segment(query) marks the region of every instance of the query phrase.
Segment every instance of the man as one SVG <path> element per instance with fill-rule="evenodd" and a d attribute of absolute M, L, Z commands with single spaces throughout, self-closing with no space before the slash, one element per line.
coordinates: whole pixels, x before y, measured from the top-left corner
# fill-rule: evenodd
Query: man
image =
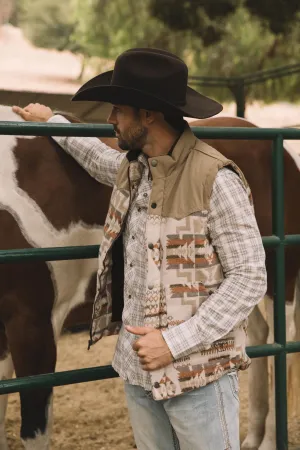
<path fill-rule="evenodd" d="M 114 104 L 108 122 L 114 126 L 120 147 L 129 152 L 121 153 L 107 147 L 97 139 L 56 137 L 57 142 L 81 164 L 98 181 L 114 186 L 100 253 L 96 296 L 91 331 L 91 345 L 106 334 L 120 332 L 112 366 L 125 381 L 125 390 L 131 422 L 138 450 L 212 450 L 239 449 L 239 407 L 237 370 L 248 368 L 249 360 L 245 352 L 247 317 L 266 292 L 265 254 L 254 214 L 247 182 L 237 166 L 215 150 L 195 137 L 183 117 L 206 118 L 223 110 L 220 104 L 196 92 L 187 86 L 188 70 L 184 62 L 175 55 L 156 49 L 131 49 L 118 56 L 114 70 L 100 75 L 83 85 L 72 100 L 105 101 Z M 56 116 L 45 106 L 32 104 L 24 109 L 13 107 L 24 119 L 29 121 L 68 122 L 62 116 Z"/>

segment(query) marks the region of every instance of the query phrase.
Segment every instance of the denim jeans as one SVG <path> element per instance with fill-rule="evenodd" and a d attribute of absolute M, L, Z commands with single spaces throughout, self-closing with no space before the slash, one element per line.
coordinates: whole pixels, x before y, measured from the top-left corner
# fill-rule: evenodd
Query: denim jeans
<path fill-rule="evenodd" d="M 139 450 L 240 450 L 239 433 L 239 411 L 238 380 L 237 373 L 232 373 L 223 375 L 220 379 L 211 383 L 206 386 L 167 400 L 156 401 L 143 388 L 125 383 L 125 391 L 129 414 L 137 448 Z"/>

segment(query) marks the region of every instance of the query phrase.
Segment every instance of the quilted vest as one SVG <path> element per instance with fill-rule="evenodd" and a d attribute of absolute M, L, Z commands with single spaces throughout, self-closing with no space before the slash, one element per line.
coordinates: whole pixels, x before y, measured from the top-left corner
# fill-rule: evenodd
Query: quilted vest
<path fill-rule="evenodd" d="M 211 243 L 207 223 L 210 205 L 210 198 L 215 178 L 220 169 L 227 166 L 236 172 L 242 180 L 247 190 L 251 202 L 251 192 L 243 174 L 233 161 L 229 160 L 213 148 L 198 139 L 187 126 L 176 145 L 171 155 L 164 155 L 147 159 L 153 180 L 147 216 L 146 235 L 148 265 L 144 306 L 144 325 L 163 330 L 175 326 L 189 319 L 223 281 L 224 277 L 217 253 Z M 96 342 L 104 335 L 117 334 L 120 328 L 123 303 L 123 276 L 124 272 L 122 234 L 129 206 L 141 179 L 142 166 L 137 159 L 137 152 L 129 152 L 121 165 L 112 195 L 109 209 L 104 227 L 104 235 L 99 254 L 99 267 L 97 281 L 97 294 L 95 299 L 91 329 L 90 345 Z M 246 341 L 246 320 L 237 326 L 225 336 L 204 350 L 174 361 L 168 367 L 150 372 L 153 397 L 158 400 L 172 397 L 210 383 L 231 370 L 245 369 L 249 366 L 250 360 L 245 351 Z"/>

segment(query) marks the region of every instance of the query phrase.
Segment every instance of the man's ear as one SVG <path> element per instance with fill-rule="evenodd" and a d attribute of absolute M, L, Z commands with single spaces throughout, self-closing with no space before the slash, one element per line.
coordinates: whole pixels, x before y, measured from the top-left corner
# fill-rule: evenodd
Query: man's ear
<path fill-rule="evenodd" d="M 161 112 L 149 110 L 144 110 L 145 114 L 144 117 L 148 125 L 155 123 L 154 122 L 160 121 L 163 119 L 163 115 Z"/>
<path fill-rule="evenodd" d="M 142 119 L 145 123 L 145 124 L 149 125 L 153 123 L 154 122 L 156 118 L 155 113 L 154 111 L 147 110 L 143 109 L 145 110 L 141 110 L 141 115 Z"/>

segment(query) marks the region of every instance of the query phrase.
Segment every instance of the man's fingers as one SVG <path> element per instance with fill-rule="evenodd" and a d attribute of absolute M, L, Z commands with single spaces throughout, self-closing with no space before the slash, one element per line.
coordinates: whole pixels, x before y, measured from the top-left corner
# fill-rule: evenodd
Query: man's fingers
<path fill-rule="evenodd" d="M 137 352 L 138 351 L 138 347 L 136 345 L 136 340 L 132 345 L 133 350 Z"/>
<path fill-rule="evenodd" d="M 13 106 L 12 109 L 12 111 L 18 114 L 24 110 L 18 106 Z"/>
<path fill-rule="evenodd" d="M 21 116 L 23 119 L 28 121 L 32 117 L 31 113 L 17 106 L 13 106 L 12 111 Z"/>
<path fill-rule="evenodd" d="M 53 116 L 53 112 L 50 108 L 45 106 L 38 103 L 33 104 L 32 102 L 25 107 L 23 109 L 18 106 L 13 106 L 12 110 L 17 114 L 21 116 L 24 120 L 35 122 L 46 122 Z"/>
<path fill-rule="evenodd" d="M 139 352 L 137 351 L 141 348 L 140 347 L 139 339 L 135 341 L 134 341 L 132 345 L 133 350 L 137 352 Z"/>
<path fill-rule="evenodd" d="M 125 329 L 129 332 L 133 334 L 142 336 L 147 334 L 155 330 L 155 328 L 151 327 L 143 327 L 131 326 L 127 325 L 129 326 L 125 326 Z"/>
<path fill-rule="evenodd" d="M 162 367 L 161 365 L 158 365 L 151 362 L 144 362 L 140 361 L 141 366 L 143 370 L 148 371 L 153 371 L 158 369 Z"/>

